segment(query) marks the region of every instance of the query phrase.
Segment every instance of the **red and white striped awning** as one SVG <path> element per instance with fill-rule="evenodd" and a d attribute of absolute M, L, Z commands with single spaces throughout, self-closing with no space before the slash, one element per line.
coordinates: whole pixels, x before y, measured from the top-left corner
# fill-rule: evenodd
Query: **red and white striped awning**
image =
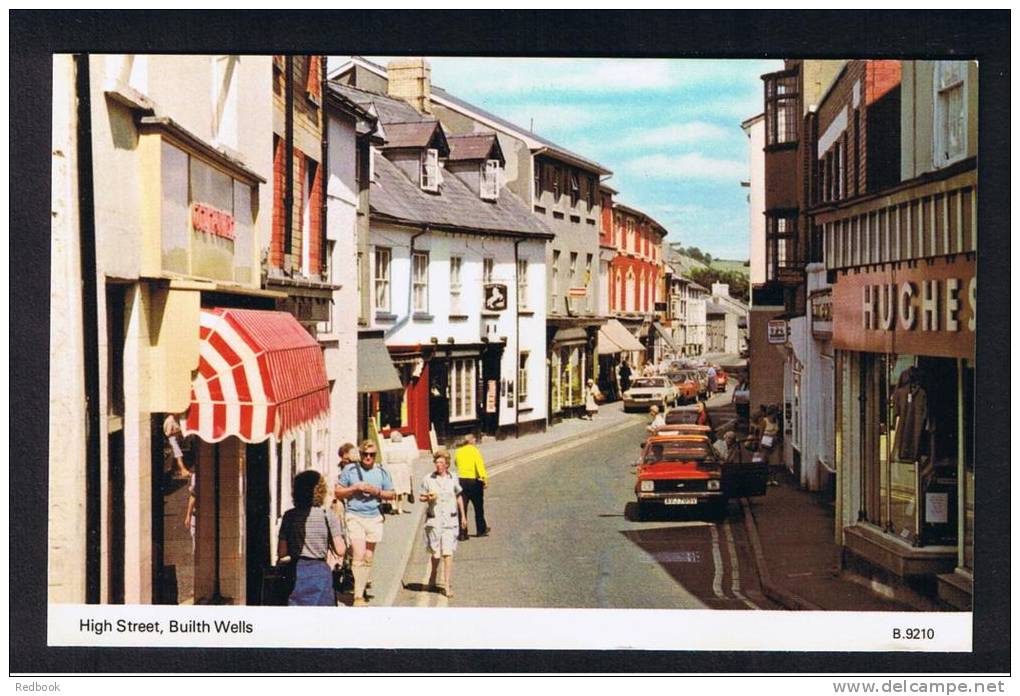
<path fill-rule="evenodd" d="M 191 404 L 181 430 L 186 434 L 195 434 L 206 442 L 218 442 L 233 435 L 248 443 L 261 442 L 272 436 L 278 439 L 299 426 L 326 417 L 329 410 L 329 388 L 322 351 L 316 340 L 287 312 L 223 308 L 201 309 L 199 367 L 192 383 Z"/>

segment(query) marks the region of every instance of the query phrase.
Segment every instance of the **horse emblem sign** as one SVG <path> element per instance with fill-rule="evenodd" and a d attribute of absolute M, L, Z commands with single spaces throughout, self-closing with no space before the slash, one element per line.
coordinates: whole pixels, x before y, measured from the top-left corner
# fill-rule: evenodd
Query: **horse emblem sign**
<path fill-rule="evenodd" d="M 507 309 L 507 286 L 504 284 L 499 284 L 489 283 L 484 286 L 484 306 L 487 311 L 498 311 Z"/>

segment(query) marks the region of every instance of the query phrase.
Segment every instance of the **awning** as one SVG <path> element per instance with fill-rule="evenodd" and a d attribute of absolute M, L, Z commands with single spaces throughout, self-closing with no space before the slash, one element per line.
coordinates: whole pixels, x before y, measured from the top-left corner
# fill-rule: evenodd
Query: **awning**
<path fill-rule="evenodd" d="M 614 354 L 625 351 L 644 351 L 645 349 L 621 323 L 614 319 L 610 319 L 599 329 L 599 341 L 598 350 L 599 354 Z"/>
<path fill-rule="evenodd" d="M 322 350 L 317 342 L 290 313 L 282 312 L 225 308 L 202 309 L 200 315 L 199 367 L 192 383 L 191 404 L 181 430 L 186 434 L 196 434 L 206 442 L 217 442 L 235 435 L 247 443 L 261 442 L 272 436 L 277 439 L 301 425 L 327 416 L 329 409 L 329 389 Z"/>
<path fill-rule="evenodd" d="M 677 352 L 675 345 L 673 344 L 672 337 L 669 335 L 667 330 L 662 325 L 654 321 L 653 325 L 655 329 L 659 334 L 668 347 L 669 350 L 675 353 Z"/>
<path fill-rule="evenodd" d="M 553 342 L 558 344 L 579 343 L 587 341 L 587 333 L 584 328 L 574 327 L 565 327 L 557 330 L 553 338 Z"/>
<path fill-rule="evenodd" d="M 381 335 L 377 337 L 359 337 L 357 353 L 357 389 L 359 393 L 398 391 L 404 389 Z"/>

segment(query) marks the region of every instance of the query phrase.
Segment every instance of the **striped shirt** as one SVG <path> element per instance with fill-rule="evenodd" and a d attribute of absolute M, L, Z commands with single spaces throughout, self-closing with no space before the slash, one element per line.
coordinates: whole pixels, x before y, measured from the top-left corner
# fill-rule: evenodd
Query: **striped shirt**
<path fill-rule="evenodd" d="M 286 542 L 288 553 L 291 557 L 298 557 L 318 559 L 324 559 L 329 545 L 329 531 L 336 537 L 340 536 L 341 530 L 340 523 L 332 512 L 320 507 L 304 508 L 305 509 L 293 508 L 284 513 L 279 532 L 279 541 Z"/>

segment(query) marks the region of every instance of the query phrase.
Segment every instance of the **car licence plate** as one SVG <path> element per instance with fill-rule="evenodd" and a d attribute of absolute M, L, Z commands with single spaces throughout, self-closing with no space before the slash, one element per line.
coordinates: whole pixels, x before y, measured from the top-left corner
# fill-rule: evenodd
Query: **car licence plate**
<path fill-rule="evenodd" d="M 669 497 L 664 500 L 664 505 L 697 505 L 698 499 L 693 496 L 681 496 L 679 497 Z"/>

